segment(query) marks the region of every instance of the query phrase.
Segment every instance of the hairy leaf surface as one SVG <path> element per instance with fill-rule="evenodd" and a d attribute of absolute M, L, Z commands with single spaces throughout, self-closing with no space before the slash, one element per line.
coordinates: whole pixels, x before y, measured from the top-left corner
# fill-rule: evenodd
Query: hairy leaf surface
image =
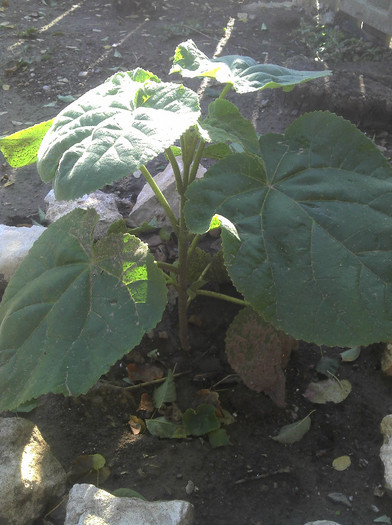
<path fill-rule="evenodd" d="M 77 395 L 86 392 L 115 361 L 138 344 L 145 332 L 151 330 L 160 319 L 166 304 L 166 292 L 165 280 L 144 243 L 129 234 L 113 234 L 93 244 L 93 232 L 98 217 L 95 211 L 77 209 L 54 223 L 42 234 L 10 281 L 0 305 L 0 410 L 11 409 L 26 401 L 48 392 Z"/>
<path fill-rule="evenodd" d="M 239 93 L 248 93 L 269 88 L 281 88 L 285 91 L 290 91 L 295 85 L 312 80 L 330 75 L 331 71 L 298 71 L 271 64 L 259 64 L 251 57 L 236 55 L 230 55 L 213 59 L 209 59 L 204 53 L 200 51 L 191 39 L 179 45 L 176 49 L 172 67 L 170 73 L 178 73 L 185 77 L 191 78 L 198 77 L 206 77 L 213 78 L 219 82 L 232 84 L 234 90 Z"/>
<path fill-rule="evenodd" d="M 224 255 L 230 276 L 247 301 L 267 320 L 296 338 L 324 344 L 344 346 L 363 345 L 382 340 L 391 340 L 392 329 L 392 169 L 375 145 L 350 123 L 328 112 L 318 112 L 302 116 L 289 127 L 284 135 L 268 134 L 260 138 L 261 157 L 245 153 L 230 155 L 210 168 L 202 180 L 194 182 L 187 192 L 186 219 L 192 231 L 201 233 L 209 229 L 211 218 L 216 215 L 221 219 Z"/>
<path fill-rule="evenodd" d="M 200 113 L 197 96 L 193 91 L 178 84 L 161 82 L 158 77 L 140 68 L 132 71 L 116 73 L 99 86 L 91 90 L 60 112 L 42 143 L 38 155 L 37 167 L 42 180 L 46 182 L 52 181 L 57 200 L 74 199 L 101 187 L 131 173 L 148 161 L 153 159 L 173 143 L 187 128 L 196 123 Z"/>

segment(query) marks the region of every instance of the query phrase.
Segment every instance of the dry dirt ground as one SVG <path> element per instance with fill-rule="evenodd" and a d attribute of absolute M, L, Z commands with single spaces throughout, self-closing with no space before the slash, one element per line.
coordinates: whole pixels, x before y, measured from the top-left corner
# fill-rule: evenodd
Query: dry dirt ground
<path fill-rule="evenodd" d="M 125 365 L 132 360 L 149 362 L 148 350 L 159 349 L 158 362 L 165 368 L 185 373 L 176 380 L 180 410 L 193 406 L 196 391 L 211 387 L 219 393 L 221 404 L 235 419 L 227 429 L 232 445 L 213 450 L 205 439 L 160 440 L 147 434 L 133 437 L 127 422 L 137 411 L 142 393 L 152 392 L 149 388 L 130 391 L 102 386 L 76 400 L 47 395 L 35 410 L 23 416 L 35 422 L 67 472 L 75 456 L 100 452 L 106 459 L 111 475 L 101 486 L 110 491 L 122 487 L 133 488 L 149 500 L 183 498 L 195 504 L 197 525 L 299 525 L 318 519 L 336 520 L 343 525 L 368 525 L 384 514 L 392 518 L 392 500 L 382 491 L 383 471 L 378 455 L 382 441 L 379 431 L 380 420 L 392 411 L 392 381 L 380 373 L 380 346 L 363 349 L 358 361 L 341 365 L 336 375 L 351 382 L 354 389 L 343 403 L 320 405 L 312 415 L 311 430 L 296 444 L 284 446 L 270 439 L 282 426 L 307 416 L 315 407 L 302 396 L 309 382 L 321 378 L 315 368 L 322 355 L 336 357 L 341 349 L 320 348 L 302 342 L 287 367 L 287 406 L 279 410 L 266 396 L 250 391 L 236 379 L 221 381 L 232 373 L 224 354 L 224 332 L 236 312 L 236 306 L 218 306 L 205 299 L 194 302 L 191 312 L 198 323 L 191 327 L 192 352 L 189 356 L 180 351 L 175 336 L 175 319 L 168 313 L 156 332 L 114 368 L 106 379 L 116 385 L 125 374 Z M 350 62 L 343 62 L 340 55 L 326 63 L 315 60 L 315 51 L 304 45 L 292 32 L 306 15 L 298 9 L 272 8 L 235 0 L 186 1 L 134 2 L 130 8 L 117 12 L 109 0 L 2 0 L 0 16 L 0 135 L 5 135 L 39 121 L 49 119 L 65 106 L 64 97 L 77 97 L 118 70 L 127 70 L 140 66 L 167 80 L 174 48 L 182 41 L 192 37 L 203 51 L 212 56 L 226 30 L 232 31 L 220 54 L 245 54 L 262 61 L 306 69 L 329 67 L 335 72 L 328 83 L 319 82 L 301 87 L 286 95 L 271 91 L 234 100 L 261 132 L 281 131 L 304 110 L 328 108 L 352 120 L 374 139 L 387 157 L 392 155 L 392 60 L 389 54 L 378 50 L 370 57 L 353 56 Z M 43 196 L 51 189 L 41 183 L 33 166 L 16 171 L 3 163 L 0 172 L 0 223 L 19 224 L 38 220 L 38 207 L 44 209 Z M 64 504 L 41 519 L 39 523 L 60 525 L 64 518 Z M 352 465 L 342 473 L 331 468 L 333 459 L 348 454 Z M 114 191 L 137 193 L 140 184 L 131 177 Z M 346 504 L 331 500 L 330 493 L 342 493 L 347 499 Z"/>

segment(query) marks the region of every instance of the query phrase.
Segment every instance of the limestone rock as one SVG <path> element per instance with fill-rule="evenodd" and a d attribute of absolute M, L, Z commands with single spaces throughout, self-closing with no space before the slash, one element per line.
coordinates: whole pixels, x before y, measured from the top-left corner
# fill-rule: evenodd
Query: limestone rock
<path fill-rule="evenodd" d="M 35 425 L 29 421 L 18 417 L 13 418 L 0 418 L 0 456 L 1 460 L 0 479 L 0 522 L 9 525 L 30 525 L 45 512 L 60 501 L 66 489 L 66 475 L 60 464 L 52 454 L 48 445 Z"/>
<path fill-rule="evenodd" d="M 382 420 L 380 426 L 380 430 L 383 437 L 383 444 L 380 450 L 380 458 L 384 466 L 384 486 L 387 493 L 391 496 L 392 494 L 392 415 L 386 415 Z"/>
<path fill-rule="evenodd" d="M 44 199 L 48 206 L 46 213 L 46 219 L 49 223 L 53 223 L 58 219 L 76 208 L 80 208 L 85 209 L 90 208 L 94 208 L 100 217 L 100 219 L 96 227 L 95 233 L 95 237 L 98 238 L 105 234 L 109 226 L 114 222 L 123 218 L 118 210 L 116 202 L 116 196 L 113 194 L 107 194 L 99 190 L 74 200 L 68 201 L 56 201 L 53 190 L 51 190 Z"/>
<path fill-rule="evenodd" d="M 327 520 L 319 520 L 317 521 L 309 522 L 304 525 L 339 525 L 338 523 Z"/>
<path fill-rule="evenodd" d="M 86 484 L 76 484 L 71 489 L 67 506 L 65 525 L 183 525 L 192 525 L 194 521 L 194 515 L 193 504 L 181 500 L 149 502 L 136 498 L 124 498 L 116 497 L 109 493 L 92 485 Z"/>
<path fill-rule="evenodd" d="M 171 225 L 157 199 L 154 194 L 150 186 L 146 183 L 139 194 L 136 202 L 129 216 L 129 221 L 133 227 L 141 226 L 144 222 L 149 223 L 154 217 L 157 221 L 158 227 L 167 226 Z M 177 218 L 179 215 L 179 198 L 176 187 L 175 178 L 171 164 L 169 163 L 165 170 L 157 174 L 154 178 L 154 180 L 170 205 Z M 202 178 L 207 169 L 200 165 L 197 172 L 196 178 Z M 182 157 L 176 157 L 181 173 L 183 169 Z"/>
<path fill-rule="evenodd" d="M 0 225 L 0 274 L 4 274 L 4 281 L 8 282 L 15 271 L 25 257 L 32 246 L 45 229 L 43 226 L 21 227 L 15 227 L 3 225 Z"/>

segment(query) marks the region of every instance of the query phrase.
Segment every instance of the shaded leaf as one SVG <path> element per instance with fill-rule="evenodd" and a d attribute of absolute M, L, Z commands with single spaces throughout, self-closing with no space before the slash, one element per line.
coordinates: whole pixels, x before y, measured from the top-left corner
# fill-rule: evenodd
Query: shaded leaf
<path fill-rule="evenodd" d="M 0 137 L 0 149 L 8 163 L 13 167 L 16 168 L 35 163 L 37 159 L 38 150 L 45 135 L 53 124 L 53 119 L 52 119 L 14 133 L 8 136 Z"/>
<path fill-rule="evenodd" d="M 224 446 L 230 445 L 231 443 L 227 434 L 225 430 L 221 428 L 218 429 L 210 432 L 209 431 L 208 436 L 209 442 L 212 447 L 212 448 L 216 448 Z"/>
<path fill-rule="evenodd" d="M 127 371 L 128 377 L 131 382 L 141 381 L 146 382 L 150 382 L 163 377 L 164 373 L 163 369 L 157 366 L 152 365 L 148 364 L 147 365 L 136 363 L 129 363 L 127 366 Z"/>
<path fill-rule="evenodd" d="M 215 414 L 215 408 L 211 405 L 201 405 L 195 410 L 191 408 L 187 409 L 183 415 L 182 421 L 187 435 L 197 436 L 201 436 L 218 429 L 220 427 L 220 423 Z"/>
<path fill-rule="evenodd" d="M 143 496 L 138 492 L 132 489 L 126 488 L 118 488 L 112 492 L 113 495 L 117 497 L 125 497 L 143 499 L 141 500 L 147 501 L 145 497 Z"/>
<path fill-rule="evenodd" d="M 146 426 L 145 422 L 140 418 L 134 415 L 131 415 L 128 424 L 131 430 L 133 435 L 138 435 L 145 432 Z"/>
<path fill-rule="evenodd" d="M 163 273 L 157 267 L 147 245 L 129 234 L 110 235 L 94 243 L 94 229 L 99 216 L 94 210 L 76 209 L 49 226 L 35 243 L 9 282 L 0 305 L 0 410 L 12 409 L 24 402 L 50 392 L 76 396 L 87 391 L 119 359 L 139 343 L 143 335 L 152 329 L 161 318 L 167 301 L 167 290 Z"/>
<path fill-rule="evenodd" d="M 310 415 L 308 415 L 301 420 L 294 423 L 283 426 L 280 430 L 277 436 L 272 437 L 272 439 L 281 443 L 286 444 L 292 444 L 301 440 L 304 435 L 309 431 L 311 424 L 311 420 Z"/>
<path fill-rule="evenodd" d="M 296 346 L 296 341 L 282 332 L 277 331 L 271 324 L 267 323 L 251 308 L 244 308 L 237 315 L 232 322 L 227 331 L 225 343 L 225 348 L 228 360 L 233 369 L 238 373 L 246 385 L 253 390 L 266 393 L 278 406 L 284 406 L 285 400 L 285 378 L 283 370 L 287 365 L 292 348 Z"/>
<path fill-rule="evenodd" d="M 359 356 L 361 352 L 361 348 L 360 346 L 356 346 L 345 351 L 340 354 L 341 358 L 343 362 L 351 362 L 356 360 Z"/>
<path fill-rule="evenodd" d="M 195 402 L 196 405 L 204 404 L 208 404 L 212 405 L 215 409 L 215 413 L 218 418 L 223 418 L 222 408 L 220 402 L 218 393 L 209 389 L 201 389 L 196 393 Z"/>
<path fill-rule="evenodd" d="M 296 85 L 314 79 L 330 75 L 331 71 L 298 71 L 271 64 L 259 64 L 252 58 L 246 56 L 234 55 L 220 57 L 210 60 L 204 53 L 200 51 L 191 39 L 179 45 L 176 49 L 172 67 L 170 73 L 179 73 L 183 76 L 191 78 L 198 77 L 210 77 L 221 83 L 230 83 L 238 93 L 247 93 L 265 89 L 282 87 L 285 91 L 289 91 Z"/>
<path fill-rule="evenodd" d="M 73 199 L 89 193 L 131 173 L 169 147 L 191 126 L 196 123 L 200 113 L 197 94 L 179 84 L 161 82 L 159 78 L 139 68 L 132 71 L 116 73 L 99 86 L 89 91 L 72 103 L 57 115 L 50 130 L 44 139 L 39 150 L 37 166 L 39 174 L 44 182 L 52 181 L 57 200 Z"/>
<path fill-rule="evenodd" d="M 175 385 L 173 372 L 169 369 L 167 377 L 163 383 L 158 387 L 154 390 L 153 397 L 156 409 L 160 409 L 164 403 L 171 403 L 176 401 L 177 397 Z"/>
<path fill-rule="evenodd" d="M 155 409 L 155 405 L 153 400 L 150 395 L 150 394 L 146 393 L 142 393 L 137 411 L 139 412 L 143 412 L 143 417 L 150 417 L 152 413 L 153 413 Z"/>
<path fill-rule="evenodd" d="M 392 340 L 392 275 L 390 269 L 392 250 L 392 168 L 373 143 L 349 122 L 329 112 L 316 112 L 299 117 L 283 135 L 269 134 L 260 137 L 261 157 L 244 153 L 229 155 L 209 168 L 202 179 L 192 182 L 186 193 L 185 213 L 187 225 L 194 234 L 208 231 L 212 219 L 221 226 L 224 256 L 229 275 L 238 291 L 268 321 L 296 338 L 332 346 L 350 346 Z"/>
<path fill-rule="evenodd" d="M 339 361 L 333 358 L 326 357 L 322 357 L 318 363 L 317 364 L 316 368 L 317 372 L 326 376 L 330 378 L 331 374 L 335 375 L 339 367 Z"/>
<path fill-rule="evenodd" d="M 103 483 L 110 475 L 110 470 L 105 466 L 106 460 L 101 454 L 93 454 L 91 455 L 82 455 L 78 456 L 72 461 L 70 469 L 67 475 L 68 479 L 72 484 L 81 482 L 97 484 L 97 482 Z"/>
<path fill-rule="evenodd" d="M 352 389 L 350 382 L 346 380 L 327 379 L 316 383 L 313 382 L 309 384 L 304 396 L 307 399 L 313 403 L 320 404 L 324 404 L 328 402 L 339 403 L 346 399 Z"/>
<path fill-rule="evenodd" d="M 163 438 L 177 438 L 179 439 L 187 437 L 187 433 L 183 425 L 179 425 L 169 421 L 164 417 L 159 417 L 155 419 L 149 419 L 145 422 L 148 430 L 153 436 Z"/>

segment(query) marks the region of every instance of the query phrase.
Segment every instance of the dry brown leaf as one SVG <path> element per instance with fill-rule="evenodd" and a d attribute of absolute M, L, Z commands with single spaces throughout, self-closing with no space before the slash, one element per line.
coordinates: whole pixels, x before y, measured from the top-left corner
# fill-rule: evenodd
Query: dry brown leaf
<path fill-rule="evenodd" d="M 128 379 L 132 382 L 138 381 L 149 382 L 162 378 L 164 374 L 164 370 L 159 367 L 151 365 L 146 365 L 135 363 L 129 363 L 127 366 Z"/>

